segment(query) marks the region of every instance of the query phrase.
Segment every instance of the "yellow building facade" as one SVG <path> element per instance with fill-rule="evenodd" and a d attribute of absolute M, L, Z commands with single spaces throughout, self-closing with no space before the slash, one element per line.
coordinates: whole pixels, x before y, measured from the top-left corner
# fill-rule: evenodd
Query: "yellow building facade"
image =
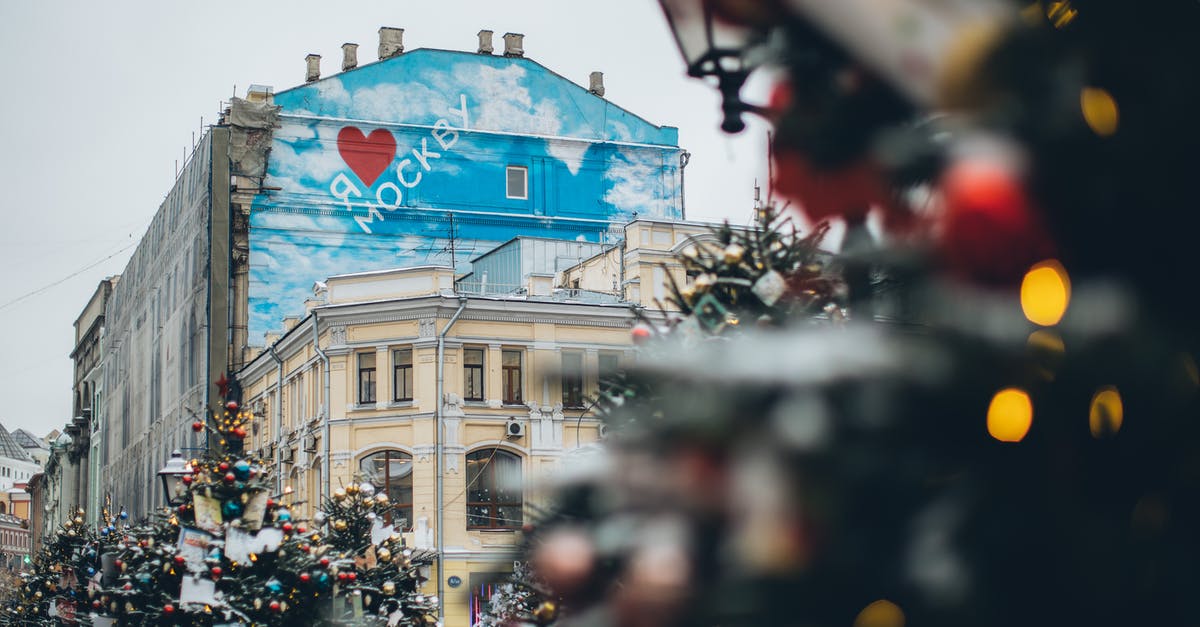
<path fill-rule="evenodd" d="M 403 508 L 408 545 L 443 552 L 443 572 L 431 571 L 427 592 L 442 595 L 446 626 L 470 625 L 497 574 L 510 571 L 522 525 L 533 520 L 540 504 L 534 487 L 540 479 L 552 477 L 563 461 L 601 438 L 602 426 L 586 407 L 606 372 L 619 369 L 634 358 L 629 329 L 635 320 L 626 302 L 588 303 L 573 300 L 569 289 L 536 296 L 536 288 L 498 296 L 465 296 L 456 290 L 450 268 L 420 267 L 333 277 L 315 286 L 305 319 L 287 321 L 286 330 L 239 373 L 245 406 L 256 414 L 249 446 L 274 462 L 279 491 L 291 490 L 299 510 L 310 516 L 322 497 L 350 483 L 369 481 Z M 435 425 L 444 424 L 440 446 L 444 459 L 439 500 L 438 447 Z"/>

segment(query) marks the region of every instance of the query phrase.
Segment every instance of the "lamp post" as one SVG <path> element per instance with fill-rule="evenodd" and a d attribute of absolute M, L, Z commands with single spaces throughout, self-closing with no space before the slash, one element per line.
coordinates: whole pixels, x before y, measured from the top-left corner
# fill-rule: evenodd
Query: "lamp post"
<path fill-rule="evenodd" d="M 721 94 L 724 118 L 720 128 L 729 133 L 738 133 L 746 127 L 741 115 L 747 112 L 764 114 L 765 108 L 741 102 L 739 91 L 757 64 L 754 51 L 765 38 L 765 27 L 752 25 L 757 21 L 737 13 L 736 4 L 726 0 L 659 0 L 680 51 L 687 65 L 687 75 L 697 78 L 712 76 L 717 79 L 717 87 Z"/>
<path fill-rule="evenodd" d="M 171 456 L 163 468 L 157 473 L 161 481 L 168 503 L 173 506 L 177 506 L 186 501 L 186 492 L 183 477 L 190 474 L 192 470 L 184 459 L 180 450 L 176 449 L 172 452 Z"/>

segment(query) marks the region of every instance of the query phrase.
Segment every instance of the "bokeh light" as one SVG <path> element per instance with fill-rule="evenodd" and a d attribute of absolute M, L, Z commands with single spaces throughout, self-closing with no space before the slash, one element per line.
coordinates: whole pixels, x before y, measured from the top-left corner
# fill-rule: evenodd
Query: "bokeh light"
<path fill-rule="evenodd" d="M 889 601 L 881 599 L 873 602 L 865 607 L 854 620 L 854 627 L 903 627 L 905 623 L 905 617 L 903 611 L 895 604 Z"/>
<path fill-rule="evenodd" d="M 996 393 L 992 399 L 987 412 L 987 426 L 989 434 L 994 438 L 1003 442 L 1019 442 L 1025 437 L 1031 427 L 1033 414 L 1032 403 L 1028 394 L 1024 391 L 1017 388 L 1006 388 Z"/>
<path fill-rule="evenodd" d="M 1023 312 L 1029 321 L 1042 326 L 1051 326 L 1057 324 L 1065 314 L 1070 300 L 1070 280 L 1063 266 L 1055 260 L 1046 260 L 1034 265 L 1026 274 L 1020 287 L 1020 299 Z"/>
<path fill-rule="evenodd" d="M 1080 103 L 1083 118 L 1091 130 L 1100 137 L 1107 137 L 1112 135 L 1117 131 L 1119 123 L 1119 111 L 1116 101 L 1108 91 L 1101 88 L 1091 87 L 1086 87 L 1081 90 Z"/>
<path fill-rule="evenodd" d="M 1112 437 L 1120 430 L 1123 422 L 1123 403 L 1117 388 L 1113 386 L 1106 386 L 1099 389 L 1093 396 L 1089 412 L 1089 428 L 1093 437 L 1098 438 Z"/>

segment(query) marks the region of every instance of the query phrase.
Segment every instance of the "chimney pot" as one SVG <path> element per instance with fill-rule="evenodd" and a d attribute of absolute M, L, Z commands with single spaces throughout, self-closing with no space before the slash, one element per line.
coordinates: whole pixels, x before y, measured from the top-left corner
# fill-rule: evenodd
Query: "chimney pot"
<path fill-rule="evenodd" d="M 506 33 L 503 35 L 505 46 L 504 56 L 509 57 L 524 57 L 523 42 L 523 34 L 513 33 Z"/>
<path fill-rule="evenodd" d="M 316 54 L 308 54 L 306 57 L 307 68 L 305 82 L 314 82 L 320 79 L 320 62 L 321 56 Z"/>
<path fill-rule="evenodd" d="M 481 30 L 478 34 L 479 41 L 477 53 L 482 54 L 491 54 L 494 52 L 493 41 L 493 31 L 489 30 Z"/>
<path fill-rule="evenodd" d="M 404 28 L 382 27 L 379 30 L 379 42 L 378 55 L 380 60 L 382 60 L 396 56 L 404 52 L 403 39 Z"/>
<path fill-rule="evenodd" d="M 598 96 L 603 97 L 605 94 L 605 87 L 603 81 L 603 73 L 599 71 L 594 71 L 590 73 L 589 80 L 589 92 Z"/>
<path fill-rule="evenodd" d="M 342 46 L 343 54 L 342 71 L 347 71 L 356 68 L 358 64 L 357 59 L 357 52 L 358 44 L 354 43 L 344 43 Z"/>

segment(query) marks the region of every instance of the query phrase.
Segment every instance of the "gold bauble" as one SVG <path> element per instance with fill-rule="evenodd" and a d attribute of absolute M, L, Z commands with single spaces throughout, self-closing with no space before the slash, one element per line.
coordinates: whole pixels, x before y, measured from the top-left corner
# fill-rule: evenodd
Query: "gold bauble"
<path fill-rule="evenodd" d="M 386 548 L 382 548 L 377 551 L 377 556 L 378 560 L 382 562 L 386 562 L 390 561 L 391 557 L 391 551 Z"/>
<path fill-rule="evenodd" d="M 333 495 L 335 500 L 340 501 L 346 500 L 347 493 L 344 489 L 338 488 Z"/>
<path fill-rule="evenodd" d="M 63 523 L 63 527 L 68 529 L 72 527 L 74 523 L 70 520 L 68 520 Z"/>
<path fill-rule="evenodd" d="M 358 493 L 359 489 L 357 485 L 352 483 L 345 488 L 345 492 L 350 495 L 354 495 Z"/>
<path fill-rule="evenodd" d="M 340 532 L 347 531 L 348 525 L 346 521 L 342 519 L 335 520 L 333 525 L 335 530 Z"/>
<path fill-rule="evenodd" d="M 546 622 L 554 620 L 557 614 L 557 607 L 555 603 L 551 601 L 545 601 L 537 607 L 534 612 L 534 617 L 540 621 Z"/>
<path fill-rule="evenodd" d="M 731 265 L 739 263 L 745 255 L 745 249 L 743 246 L 736 244 L 731 244 L 723 250 L 723 260 L 727 265 Z"/>
<path fill-rule="evenodd" d="M 387 494 L 383 493 L 380 493 L 375 496 L 375 501 L 380 504 L 385 504 L 389 501 Z"/>
<path fill-rule="evenodd" d="M 396 586 L 394 582 L 390 581 L 387 581 L 382 584 L 381 591 L 386 595 L 394 595 L 396 591 Z"/>

